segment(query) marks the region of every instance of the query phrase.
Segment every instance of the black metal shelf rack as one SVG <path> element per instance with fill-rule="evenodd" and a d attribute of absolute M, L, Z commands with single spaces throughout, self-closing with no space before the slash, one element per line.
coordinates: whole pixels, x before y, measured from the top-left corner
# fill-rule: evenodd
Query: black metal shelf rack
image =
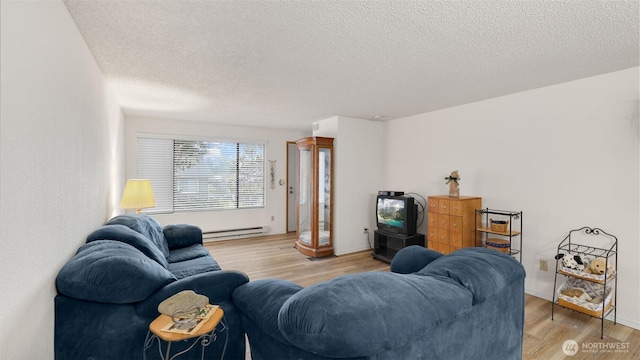
<path fill-rule="evenodd" d="M 604 339 L 604 321 L 606 317 L 613 313 L 613 323 L 617 324 L 617 257 L 618 251 L 617 244 L 618 242 L 617 237 L 599 228 L 581 227 L 583 228 L 571 230 L 567 236 L 558 244 L 557 254 L 581 255 L 593 258 L 603 258 L 605 261 L 605 274 L 600 278 L 573 272 L 569 272 L 565 269 L 559 266 L 561 260 L 556 260 L 556 268 L 554 282 L 554 288 L 552 306 L 552 321 L 554 317 L 555 306 L 560 306 L 601 320 L 601 339 Z M 576 278 L 594 283 L 602 286 L 603 302 L 601 311 L 589 311 L 578 306 L 574 306 L 569 303 L 562 304 L 557 294 L 558 290 L 558 276 L 568 278 Z M 592 236 L 595 242 L 610 242 L 610 247 L 600 247 L 587 245 L 577 242 L 575 238 L 579 235 Z M 613 294 L 607 307 L 605 298 L 607 286 L 611 286 Z"/>
<path fill-rule="evenodd" d="M 517 258 L 521 263 L 522 259 L 522 225 L 523 211 L 517 211 L 501 210 L 486 208 L 476 210 L 476 216 L 480 217 L 476 221 L 476 244 L 477 242 L 477 237 L 481 235 L 482 245 L 486 247 L 486 241 L 489 234 L 498 235 L 507 238 L 509 242 L 509 247 L 506 253 Z M 491 229 L 489 215 L 497 215 L 503 218 L 508 218 L 508 228 L 504 231 L 495 231 Z M 517 239 L 514 244 L 514 238 L 518 238 Z"/>

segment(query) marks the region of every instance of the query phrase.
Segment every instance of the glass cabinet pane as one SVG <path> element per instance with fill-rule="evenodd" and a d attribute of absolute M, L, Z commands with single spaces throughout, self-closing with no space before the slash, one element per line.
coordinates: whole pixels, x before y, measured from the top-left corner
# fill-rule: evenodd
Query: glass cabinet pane
<path fill-rule="evenodd" d="M 330 205 L 331 197 L 331 149 L 325 148 L 320 148 L 318 154 L 318 202 L 317 206 L 318 218 L 317 228 L 318 240 L 318 244 L 321 246 L 329 244 L 331 227 Z"/>
<path fill-rule="evenodd" d="M 310 149 L 303 148 L 299 150 L 299 180 L 298 219 L 298 233 L 299 241 L 312 246 L 311 230 L 312 218 L 312 179 L 313 173 L 312 154 Z"/>

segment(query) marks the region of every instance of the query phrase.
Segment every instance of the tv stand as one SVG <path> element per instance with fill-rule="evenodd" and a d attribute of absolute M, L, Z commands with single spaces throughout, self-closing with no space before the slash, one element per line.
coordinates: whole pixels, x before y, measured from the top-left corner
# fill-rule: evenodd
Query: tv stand
<path fill-rule="evenodd" d="M 422 234 L 418 234 L 407 236 L 406 235 L 383 232 L 376 230 L 374 232 L 374 242 L 373 257 L 384 262 L 390 263 L 397 252 L 403 248 L 412 245 L 425 246 L 425 236 Z"/>

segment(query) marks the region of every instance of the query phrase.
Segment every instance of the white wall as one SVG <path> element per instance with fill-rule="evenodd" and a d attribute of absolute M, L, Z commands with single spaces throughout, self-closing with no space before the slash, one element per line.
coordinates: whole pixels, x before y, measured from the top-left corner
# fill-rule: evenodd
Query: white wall
<path fill-rule="evenodd" d="M 334 160 L 334 222 L 333 226 L 334 236 L 334 251 L 336 255 L 340 255 L 368 249 L 373 242 L 373 232 L 376 228 L 374 214 L 375 198 L 377 191 L 383 188 L 384 175 L 381 164 L 384 158 L 384 123 L 367 120 L 340 116 L 336 116 L 317 123 L 318 129 L 313 132 L 314 136 L 334 137 Z M 361 232 L 364 227 L 369 228 L 369 239 Z"/>
<path fill-rule="evenodd" d="M 127 117 L 125 121 L 125 144 L 127 156 L 125 173 L 127 178 L 137 178 L 137 133 L 147 133 L 210 137 L 255 140 L 266 140 L 266 160 L 276 160 L 276 184 L 275 189 L 271 189 L 267 178 L 266 207 L 258 209 L 190 212 L 151 215 L 163 225 L 181 223 L 187 223 L 199 226 L 205 231 L 211 231 L 224 230 L 257 226 L 268 226 L 270 234 L 286 233 L 286 199 L 287 195 L 286 182 L 287 141 L 293 141 L 309 135 L 310 131 L 274 129 L 213 124 L 208 123 L 134 117 Z M 281 179 L 285 181 L 285 185 L 278 184 Z M 269 163 L 267 161 L 267 176 Z"/>
<path fill-rule="evenodd" d="M 0 308 L 0 347 L 3 359 L 53 359 L 55 277 L 64 264 L 84 241 L 89 232 L 101 225 L 118 211 L 118 203 L 124 181 L 123 116 L 107 86 L 101 73 L 64 5 L 58 1 L 34 2 L 13 2 L 2 1 L 0 5 L 1 21 L 1 68 L 0 235 L 0 292 L 3 297 Z"/>
<path fill-rule="evenodd" d="M 548 259 L 550 269 L 554 268 L 556 247 L 569 230 L 586 226 L 599 227 L 617 236 L 619 240 L 618 322 L 640 329 L 640 299 L 639 280 L 640 276 L 639 189 L 639 154 L 638 105 L 639 72 L 637 67 L 626 70 L 405 118 L 387 122 L 386 136 L 389 155 L 387 177 L 390 187 L 402 189 L 419 189 L 425 195 L 447 194 L 444 178 L 453 170 L 459 169 L 461 194 L 482 196 L 484 207 L 523 211 L 523 264 L 527 270 L 526 292 L 550 300 L 553 292 L 553 271 L 545 272 L 538 269 L 539 259 Z"/>

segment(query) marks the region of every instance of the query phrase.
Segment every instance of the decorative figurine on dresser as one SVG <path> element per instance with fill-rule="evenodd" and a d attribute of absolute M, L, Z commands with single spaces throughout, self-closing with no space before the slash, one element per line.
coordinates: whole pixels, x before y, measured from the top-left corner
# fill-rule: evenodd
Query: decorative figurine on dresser
<path fill-rule="evenodd" d="M 459 197 L 459 183 L 460 177 L 457 169 L 450 174 L 451 175 L 447 177 L 444 179 L 448 181 L 445 183 L 449 185 L 449 196 L 452 197 Z"/>

